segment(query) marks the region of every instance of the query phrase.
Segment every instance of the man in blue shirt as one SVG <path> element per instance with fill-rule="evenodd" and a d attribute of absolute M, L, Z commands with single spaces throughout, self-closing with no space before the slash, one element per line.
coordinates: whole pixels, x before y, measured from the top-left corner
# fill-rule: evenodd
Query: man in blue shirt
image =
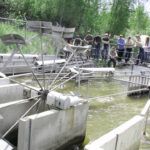
<path fill-rule="evenodd" d="M 118 61 L 120 62 L 122 59 L 124 54 L 125 48 L 125 40 L 124 40 L 122 35 L 121 34 L 117 42 L 118 48 Z"/>

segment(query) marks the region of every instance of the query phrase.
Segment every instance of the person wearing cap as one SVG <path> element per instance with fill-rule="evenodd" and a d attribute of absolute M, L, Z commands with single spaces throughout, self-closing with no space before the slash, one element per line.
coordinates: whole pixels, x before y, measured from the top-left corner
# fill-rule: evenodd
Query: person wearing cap
<path fill-rule="evenodd" d="M 119 62 L 122 61 L 123 55 L 124 57 L 125 45 L 125 40 L 123 39 L 123 35 L 120 35 L 119 39 L 117 40 L 118 50 L 118 60 Z"/>
<path fill-rule="evenodd" d="M 110 43 L 109 38 L 109 37 L 108 33 L 105 33 L 103 38 L 102 39 L 103 46 L 102 55 L 102 59 L 107 60 L 108 56 L 109 46 L 109 41 Z"/>
<path fill-rule="evenodd" d="M 93 35 L 89 33 L 91 32 L 88 31 L 86 36 L 84 38 L 84 42 L 85 40 L 86 44 L 91 45 L 93 44 Z"/>

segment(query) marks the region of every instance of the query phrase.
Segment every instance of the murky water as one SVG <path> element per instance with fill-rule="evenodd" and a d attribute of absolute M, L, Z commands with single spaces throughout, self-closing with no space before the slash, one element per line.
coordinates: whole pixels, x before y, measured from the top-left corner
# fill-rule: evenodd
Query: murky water
<path fill-rule="evenodd" d="M 89 100 L 89 104 L 90 104 L 88 117 L 87 124 L 87 131 L 86 135 L 89 140 L 92 141 L 96 139 L 120 125 L 126 121 L 130 119 L 135 115 L 138 115 L 141 111 L 146 103 L 147 99 L 148 101 L 148 96 L 140 97 L 128 97 L 127 94 L 118 94 L 127 91 L 127 84 L 120 82 L 112 80 L 97 80 L 93 81 L 90 81 L 85 83 L 81 83 L 80 89 L 74 82 L 68 83 L 70 84 L 65 85 L 61 91 L 65 92 L 66 93 L 70 93 L 70 91 L 75 94 L 80 95 Z M 140 149 L 145 150 L 146 150 L 150 149 L 150 145 L 144 144 L 142 144 Z M 92 97 L 100 97 L 95 99 L 93 98 L 92 100 Z"/>
<path fill-rule="evenodd" d="M 98 80 L 93 80 L 86 82 L 80 84 L 80 86 L 74 81 L 69 82 L 69 83 L 62 86 L 60 88 L 58 91 L 69 94 L 79 95 L 88 100 L 89 102 L 89 110 L 87 122 L 87 128 L 86 137 L 90 140 L 88 141 L 92 141 L 96 139 L 110 131 L 120 125 L 134 116 L 140 114 L 141 111 L 146 103 L 148 99 L 148 96 L 140 97 L 128 97 L 126 93 L 121 93 L 127 91 L 127 87 L 128 85 L 122 82 L 110 79 L 104 80 L 100 79 Z M 141 144 L 141 146 L 140 150 L 146 150 L 150 149 L 150 145 L 148 144 Z M 98 98 L 93 98 L 95 97 L 100 97 Z"/>

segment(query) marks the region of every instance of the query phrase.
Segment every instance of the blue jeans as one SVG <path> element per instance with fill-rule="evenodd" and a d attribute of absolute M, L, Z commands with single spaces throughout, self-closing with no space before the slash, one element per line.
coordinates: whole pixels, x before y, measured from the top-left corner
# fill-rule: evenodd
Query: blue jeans
<path fill-rule="evenodd" d="M 139 49 L 138 57 L 138 61 L 137 59 L 136 64 L 139 64 L 139 62 L 143 63 L 144 61 L 144 50 L 141 46 Z"/>
<path fill-rule="evenodd" d="M 108 50 L 109 46 L 105 46 L 103 50 L 102 51 L 101 56 L 102 54 L 102 59 L 107 60 L 108 58 Z"/>

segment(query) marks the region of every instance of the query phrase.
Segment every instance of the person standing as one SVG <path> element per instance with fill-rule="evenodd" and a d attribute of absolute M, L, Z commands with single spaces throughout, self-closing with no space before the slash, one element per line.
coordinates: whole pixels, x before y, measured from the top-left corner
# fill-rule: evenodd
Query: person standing
<path fill-rule="evenodd" d="M 94 37 L 94 58 L 97 60 L 99 60 L 100 54 L 101 41 L 101 37 L 98 35 Z"/>
<path fill-rule="evenodd" d="M 144 61 L 144 51 L 143 46 L 141 40 L 141 38 L 138 34 L 136 37 L 135 44 L 136 42 L 136 47 L 139 49 L 138 54 L 137 61 L 136 59 L 136 64 L 137 66 L 140 62 L 142 64 Z"/>
<path fill-rule="evenodd" d="M 102 54 L 102 58 L 103 60 L 107 60 L 108 56 L 109 46 L 109 37 L 108 33 L 105 33 L 104 37 L 102 39 L 103 47 Z"/>
<path fill-rule="evenodd" d="M 132 41 L 131 37 L 128 37 L 126 43 L 125 42 L 126 52 L 125 57 L 125 61 L 127 64 L 130 59 L 132 54 L 132 50 L 134 45 L 133 39 Z"/>
<path fill-rule="evenodd" d="M 120 36 L 117 42 L 118 48 L 118 61 L 121 62 L 124 55 L 125 47 L 125 40 L 123 39 L 123 35 L 120 35 Z"/>
<path fill-rule="evenodd" d="M 146 37 L 146 39 L 144 47 L 143 46 L 144 50 L 145 58 L 144 58 L 146 62 L 150 62 L 150 37 Z"/>
<path fill-rule="evenodd" d="M 90 57 L 88 58 L 93 57 L 94 52 L 93 43 L 93 36 L 94 35 L 90 34 L 89 30 L 87 34 L 84 38 L 84 43 L 87 45 L 91 45 L 92 47 L 92 48 L 89 54 L 88 53 L 89 56 Z"/>
<path fill-rule="evenodd" d="M 80 46 L 82 46 L 82 40 L 78 34 L 75 39 L 73 41 L 73 45 Z"/>

